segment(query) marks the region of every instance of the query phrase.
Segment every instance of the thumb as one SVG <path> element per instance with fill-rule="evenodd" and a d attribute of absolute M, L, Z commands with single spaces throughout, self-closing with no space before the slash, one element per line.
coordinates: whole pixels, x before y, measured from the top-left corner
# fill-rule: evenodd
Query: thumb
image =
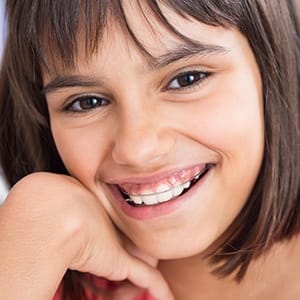
<path fill-rule="evenodd" d="M 134 295 L 137 289 L 142 290 L 147 290 L 155 300 L 175 300 L 175 299 L 166 281 L 160 272 L 155 268 L 151 266 L 145 262 L 131 255 L 123 249 L 119 249 L 118 254 L 113 255 L 113 259 L 106 260 L 106 272 L 103 272 L 103 268 L 99 268 L 99 270 L 95 269 L 91 272 L 95 275 L 105 278 L 112 281 L 121 281 L 128 280 L 135 288 L 131 289 L 131 291 Z M 91 261 L 88 263 L 91 264 Z M 122 300 L 125 298 L 121 298 Z"/>

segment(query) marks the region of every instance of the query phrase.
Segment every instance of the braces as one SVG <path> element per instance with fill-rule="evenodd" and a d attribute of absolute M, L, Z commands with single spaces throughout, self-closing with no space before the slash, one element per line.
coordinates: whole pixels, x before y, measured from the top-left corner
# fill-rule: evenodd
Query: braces
<path fill-rule="evenodd" d="M 203 178 L 212 167 L 215 164 L 207 164 L 203 170 L 201 174 L 196 175 L 192 180 L 186 181 L 188 182 L 190 181 L 191 183 L 189 187 L 183 189 L 182 193 L 172 199 L 168 200 L 169 201 L 181 196 L 185 193 L 191 188 L 202 178 Z M 150 206 L 145 204 L 144 203 L 138 204 L 131 200 L 128 194 L 123 190 L 119 187 L 118 187 L 125 201 L 130 205 L 135 207 L 142 206 Z M 145 196 L 156 194 L 157 193 L 152 193 L 154 194 L 146 194 Z M 154 204 L 152 205 L 157 205 L 161 203 L 156 203 L 158 204 Z M 183 184 L 185 184 L 184 182 Z"/>

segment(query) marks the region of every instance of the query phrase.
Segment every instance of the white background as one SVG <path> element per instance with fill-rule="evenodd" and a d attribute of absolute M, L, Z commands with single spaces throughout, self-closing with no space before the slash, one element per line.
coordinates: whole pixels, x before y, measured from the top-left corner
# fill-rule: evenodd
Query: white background
<path fill-rule="evenodd" d="M 0 0 L 0 61 L 1 59 L 3 50 L 5 34 L 4 31 L 4 1 L 2 0 Z M 1 175 L 1 169 L 0 172 L 0 204 L 2 203 L 6 195 L 7 191 L 7 189 L 3 179 Z M 1 123 L 1 119 L 0 121 Z"/>

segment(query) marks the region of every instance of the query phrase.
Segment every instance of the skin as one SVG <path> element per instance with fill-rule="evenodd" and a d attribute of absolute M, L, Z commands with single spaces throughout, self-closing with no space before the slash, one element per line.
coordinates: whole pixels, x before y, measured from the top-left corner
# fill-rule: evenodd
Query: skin
<path fill-rule="evenodd" d="M 99 51 L 87 61 L 79 61 L 77 68 L 65 75 L 78 75 L 90 78 L 94 81 L 91 87 L 76 86 L 47 89 L 47 100 L 49 107 L 52 132 L 59 152 L 69 172 L 98 197 L 110 217 L 120 230 L 141 249 L 157 259 L 180 258 L 201 253 L 219 237 L 238 214 L 245 203 L 258 174 L 263 154 L 263 117 L 261 79 L 254 57 L 245 38 L 236 30 L 209 26 L 192 21 L 186 21 L 166 10 L 165 15 L 171 18 L 183 34 L 200 42 L 224 48 L 223 52 L 192 56 L 170 63 L 166 66 L 151 71 L 144 57 L 120 30 L 116 24 L 109 28 Z M 201 188 L 192 192 L 183 206 L 169 214 L 145 220 L 140 220 L 129 217 L 121 211 L 107 185 L 114 182 L 123 183 L 130 181 L 147 183 L 155 181 L 152 176 L 162 179 L 165 171 L 173 172 L 192 166 L 211 162 L 217 166 L 210 172 Z M 182 45 L 178 38 L 167 35 L 166 30 L 154 22 L 155 33 L 151 33 L 143 19 L 133 18 L 137 13 L 128 9 L 128 20 L 136 19 L 132 26 L 137 36 L 155 58 L 162 56 Z M 74 113 L 62 109 L 84 94 L 106 99 L 105 105 Z M 178 74 L 188 71 L 212 72 L 210 75 L 185 89 L 176 89 Z M 46 86 L 55 78 L 48 76 L 45 81 Z M 75 109 L 79 103 L 75 103 L 70 109 Z M 199 238 L 195 240 L 195 231 Z M 162 41 L 161 36 L 167 36 Z M 184 240 L 184 245 L 178 242 Z"/>
<path fill-rule="evenodd" d="M 122 281 L 127 279 L 132 285 L 125 284 L 114 294 L 105 294 L 106 300 L 129 300 L 146 289 L 157 299 L 175 300 L 161 274 L 151 265 L 152 261 L 138 252 L 130 250 L 131 244 L 121 239 L 97 198 L 76 180 L 71 177 L 47 173 L 36 173 L 25 177 L 13 187 L 0 210 L 0 232 L 1 236 L 0 251 L 1 260 L 0 287 L 0 299 L 28 299 L 32 300 L 47 299 L 52 300 L 65 272 L 69 269 L 73 269 L 89 273 L 115 281 Z"/>
<path fill-rule="evenodd" d="M 261 76 L 253 54 L 245 37 L 235 29 L 209 26 L 192 20 L 185 20 L 163 6 L 164 14 L 182 34 L 203 44 L 214 45 L 213 50 L 188 56 L 162 64 L 162 58 L 174 58 L 176 49 L 186 45 L 149 16 L 151 26 L 143 19 L 134 1 L 126 1 L 125 10 L 133 31 L 154 59 L 152 66 L 115 22 L 110 22 L 97 52 L 87 59 L 83 50 L 79 54 L 77 67 L 60 74 L 44 74 L 45 91 L 50 114 L 51 130 L 60 155 L 72 178 L 53 174 L 33 174 L 17 184 L 9 195 L 0 213 L 1 219 L 0 234 L 7 243 L 0 245 L 0 257 L 6 257 L 0 277 L 0 299 L 15 299 L 25 296 L 14 289 L 5 289 L 7 280 L 27 291 L 28 299 L 51 299 L 66 269 L 70 268 L 117 280 L 128 279 L 130 283 L 122 287 L 124 291 L 108 299 L 129 299 L 141 289 L 147 288 L 158 299 L 173 299 L 166 285 L 167 279 L 176 300 L 210 299 L 225 299 L 265 299 L 271 295 L 273 300 L 279 295 L 259 283 L 266 279 L 278 286 L 291 270 L 291 265 L 282 264 L 288 256 L 294 263 L 299 247 L 274 249 L 271 258 L 253 263 L 243 285 L 237 285 L 231 277 L 220 280 L 210 274 L 211 269 L 203 255 L 233 221 L 245 204 L 259 172 L 263 156 L 264 134 Z M 180 205 L 170 212 L 149 218 L 133 218 L 122 212 L 108 184 L 132 182 L 145 183 L 164 182 L 166 174 L 204 163 L 216 164 L 199 187 L 191 189 Z M 88 94 L 97 106 L 78 112 L 73 111 L 79 107 L 77 99 Z M 77 76 L 71 87 L 58 87 L 53 83 L 57 76 Z M 187 72 L 201 79 L 185 88 L 179 88 L 178 83 Z M 35 275 L 38 279 L 33 291 L 28 288 Z M 274 265 L 283 265 L 281 272 L 275 272 Z M 22 254 L 13 254 L 17 244 Z M 62 254 L 53 258 L 54 251 Z M 20 213 L 21 204 L 27 208 Z M 257 273 L 263 280 L 257 282 Z"/>

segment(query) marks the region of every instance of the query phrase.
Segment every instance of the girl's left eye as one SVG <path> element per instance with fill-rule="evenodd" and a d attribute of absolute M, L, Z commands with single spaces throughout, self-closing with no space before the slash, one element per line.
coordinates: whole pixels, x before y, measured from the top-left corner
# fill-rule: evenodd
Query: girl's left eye
<path fill-rule="evenodd" d="M 189 71 L 187 72 L 181 73 L 171 80 L 167 86 L 167 89 L 171 90 L 182 89 L 188 88 L 200 83 L 207 78 L 210 74 L 209 72 L 199 71 Z"/>
<path fill-rule="evenodd" d="M 91 95 L 87 95 L 85 96 L 81 96 L 77 98 L 68 105 L 65 109 L 66 111 L 75 112 L 81 112 L 88 111 L 94 109 L 98 107 L 106 106 L 109 104 L 109 100 L 97 96 Z"/>

